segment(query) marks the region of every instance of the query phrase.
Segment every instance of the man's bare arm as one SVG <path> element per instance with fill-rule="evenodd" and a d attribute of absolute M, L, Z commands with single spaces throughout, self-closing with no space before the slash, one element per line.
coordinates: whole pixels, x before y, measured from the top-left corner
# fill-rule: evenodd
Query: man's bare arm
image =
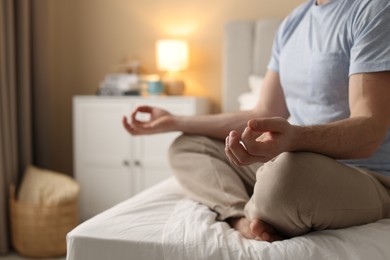
<path fill-rule="evenodd" d="M 296 148 L 293 150 L 307 150 L 317 152 L 339 159 L 351 159 L 366 158 L 373 154 L 384 140 L 390 125 L 390 72 L 374 73 L 358 74 L 350 76 L 349 97 L 350 109 L 351 113 L 350 118 L 321 126 L 306 127 L 298 128 L 297 133 Z"/>
<path fill-rule="evenodd" d="M 190 134 L 197 134 L 204 135 L 222 140 L 228 135 L 229 131 L 233 130 L 241 132 L 245 128 L 247 121 L 254 118 L 276 116 L 287 118 L 288 114 L 282 89 L 280 85 L 279 77 L 278 73 L 272 71 L 268 71 L 265 77 L 261 90 L 259 100 L 255 108 L 251 110 L 228 113 L 223 113 L 211 115 L 181 116 L 172 115 L 163 111 L 159 111 L 154 108 L 144 108 L 144 110 L 151 110 L 148 112 L 152 113 L 152 109 L 156 111 L 156 118 L 146 123 L 138 122 L 135 118 L 136 110 L 133 114 L 131 123 L 126 119 L 123 120 L 123 124 L 130 133 L 135 134 L 148 134 L 173 131 L 181 131 Z"/>
<path fill-rule="evenodd" d="M 262 118 L 249 120 L 247 126 L 242 134 L 231 130 L 226 140 L 226 153 L 231 160 L 238 165 L 245 165 L 257 162 L 265 162 L 283 152 L 292 151 L 308 151 L 323 154 L 338 159 L 351 159 L 366 158 L 373 154 L 384 140 L 390 126 L 390 72 L 357 74 L 350 77 L 349 90 L 349 101 L 351 114 L 349 118 L 331 123 L 313 126 L 292 126 L 284 118 Z M 244 142 L 244 146 L 239 143 Z"/>
<path fill-rule="evenodd" d="M 272 71 L 268 71 L 265 76 L 263 85 L 261 88 L 260 96 L 254 109 L 247 111 L 242 111 L 231 113 L 223 113 L 215 115 L 211 115 L 190 117 L 175 117 L 177 129 L 186 133 L 197 134 L 201 134 L 224 140 L 231 130 L 235 130 L 242 133 L 249 119 L 276 116 L 286 118 L 289 116 L 285 101 L 284 95 L 281 87 L 278 73 Z"/>

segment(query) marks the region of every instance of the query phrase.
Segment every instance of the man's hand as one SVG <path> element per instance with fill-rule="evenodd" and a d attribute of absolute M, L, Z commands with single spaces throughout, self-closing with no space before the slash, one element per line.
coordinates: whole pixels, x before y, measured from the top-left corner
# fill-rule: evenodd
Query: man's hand
<path fill-rule="evenodd" d="M 172 127 L 172 115 L 167 111 L 163 109 L 147 106 L 140 106 L 134 110 L 130 116 L 130 121 L 124 116 L 122 120 L 123 125 L 128 132 L 133 135 L 141 135 L 161 133 L 170 131 Z"/>
<path fill-rule="evenodd" d="M 262 118 L 260 119 L 253 119 L 248 122 L 247 126 L 241 135 L 236 131 L 231 131 L 229 135 L 226 137 L 225 152 L 229 159 L 238 166 L 247 165 L 257 162 L 266 162 L 283 152 L 292 150 L 292 148 L 294 137 L 294 126 L 290 125 L 286 119 L 282 118 Z"/>

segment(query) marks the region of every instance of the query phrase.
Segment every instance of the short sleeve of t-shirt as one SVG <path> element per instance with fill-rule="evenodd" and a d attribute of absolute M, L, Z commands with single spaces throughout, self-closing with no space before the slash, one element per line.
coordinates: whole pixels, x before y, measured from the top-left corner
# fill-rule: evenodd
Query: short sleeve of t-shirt
<path fill-rule="evenodd" d="M 271 56 L 270 60 L 268 64 L 267 68 L 276 72 L 279 72 L 279 59 L 281 50 L 284 44 L 288 39 L 291 34 L 293 33 L 295 28 L 300 21 L 303 16 L 313 3 L 316 0 L 309 0 L 309 1 L 299 6 L 292 11 L 283 21 L 279 27 L 274 39 Z"/>
<path fill-rule="evenodd" d="M 390 70 L 390 1 L 373 1 L 371 0 L 357 9 L 351 22 L 351 30 L 352 46 L 350 54 L 350 67 L 349 74 L 383 71 Z"/>
<path fill-rule="evenodd" d="M 359 4 L 352 4 L 348 13 L 350 22 L 344 36 L 350 39 L 350 62 L 349 75 L 361 73 L 384 71 L 390 70 L 390 1 L 376 0 L 359 0 Z M 313 1 L 307 1 L 309 2 L 296 8 L 282 23 L 275 37 L 270 61 L 267 68 L 279 73 L 279 58 L 283 45 L 294 31 L 295 27 L 307 10 L 313 3 Z"/>
<path fill-rule="evenodd" d="M 273 42 L 272 50 L 271 54 L 271 58 L 267 67 L 269 67 L 267 68 L 276 72 L 279 72 L 279 58 L 280 50 L 281 46 L 280 45 L 282 32 L 286 22 L 286 20 L 284 20 L 280 26 L 277 32 Z"/>

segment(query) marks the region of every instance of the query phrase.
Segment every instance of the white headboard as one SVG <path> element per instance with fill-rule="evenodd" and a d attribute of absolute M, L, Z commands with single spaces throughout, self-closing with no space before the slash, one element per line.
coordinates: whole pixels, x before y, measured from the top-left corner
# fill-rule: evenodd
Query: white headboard
<path fill-rule="evenodd" d="M 223 75 L 222 112 L 239 111 L 238 96 L 242 93 L 249 91 L 248 82 L 248 76 L 253 75 L 265 76 L 266 68 L 270 58 L 272 45 L 275 33 L 281 21 L 280 19 L 260 19 L 262 20 L 244 21 L 232 21 L 227 23 L 225 27 L 224 36 L 223 65 Z"/>

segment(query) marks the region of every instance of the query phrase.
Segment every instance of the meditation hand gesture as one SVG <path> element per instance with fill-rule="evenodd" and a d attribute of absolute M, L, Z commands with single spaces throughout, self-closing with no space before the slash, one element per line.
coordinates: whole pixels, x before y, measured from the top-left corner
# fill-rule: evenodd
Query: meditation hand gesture
<path fill-rule="evenodd" d="M 258 162 L 266 162 L 283 152 L 290 151 L 292 146 L 294 134 L 294 128 L 285 118 L 262 118 L 258 119 L 253 119 L 248 121 L 247 126 L 241 135 L 236 131 L 231 131 L 226 138 L 225 152 L 231 162 L 239 166 L 252 164 Z"/>
<path fill-rule="evenodd" d="M 171 131 L 172 125 L 172 115 L 166 110 L 154 107 L 146 106 L 140 106 L 135 109 L 132 113 L 130 117 L 130 122 L 125 115 L 122 120 L 123 125 L 128 132 L 133 135 L 142 135 L 153 134 Z"/>

